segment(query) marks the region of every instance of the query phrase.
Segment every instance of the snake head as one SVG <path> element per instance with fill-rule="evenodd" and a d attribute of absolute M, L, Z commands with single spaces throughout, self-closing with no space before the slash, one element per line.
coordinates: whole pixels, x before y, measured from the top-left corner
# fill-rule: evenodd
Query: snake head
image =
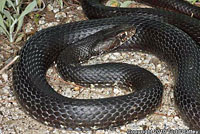
<path fill-rule="evenodd" d="M 82 63 L 87 60 L 94 56 L 97 56 L 107 52 L 109 52 L 120 46 L 121 44 L 122 39 L 123 39 L 127 36 L 123 36 L 126 30 L 132 29 L 132 26 L 123 24 L 124 25 L 115 26 L 102 30 L 99 31 L 91 35 L 76 42 L 72 45 L 63 50 L 58 58 L 58 59 L 63 61 L 66 64 L 77 64 Z"/>
<path fill-rule="evenodd" d="M 127 41 L 127 32 L 134 31 L 135 31 L 135 28 L 132 26 L 127 24 L 123 24 L 121 25 L 114 26 L 111 28 L 107 28 L 109 29 L 101 30 L 93 35 L 98 34 L 98 38 L 96 42 L 96 45 L 95 43 L 93 49 L 94 53 L 96 53 L 101 54 L 106 52 L 110 52 L 121 45 L 126 39 Z M 132 34 L 131 36 L 133 36 Z"/>

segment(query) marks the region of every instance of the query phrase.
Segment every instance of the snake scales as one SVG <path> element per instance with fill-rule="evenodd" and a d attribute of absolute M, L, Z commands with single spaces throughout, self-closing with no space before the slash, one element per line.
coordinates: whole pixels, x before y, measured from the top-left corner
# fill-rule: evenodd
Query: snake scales
<path fill-rule="evenodd" d="M 110 49 L 110 46 L 101 46 L 100 44 L 107 41 L 115 35 L 131 27 L 136 29 L 135 35 L 130 39 L 120 46 L 116 46 L 115 50 L 129 50 L 139 49 L 154 54 L 169 64 L 173 69 L 175 80 L 175 87 L 174 91 L 176 104 L 180 112 L 181 116 L 192 129 L 200 129 L 200 61 L 200 52 L 199 48 L 200 38 L 200 20 L 178 13 L 171 12 L 160 9 L 122 8 L 116 8 L 106 7 L 100 4 L 98 0 L 82 0 L 82 5 L 86 14 L 90 18 L 103 18 L 70 23 L 56 26 L 45 29 L 38 32 L 28 40 L 20 52 L 20 58 L 14 66 L 13 73 L 13 83 L 15 93 L 19 102 L 26 110 L 33 117 L 39 121 L 54 127 L 71 128 L 90 128 L 94 126 L 97 128 L 107 128 L 110 126 L 117 126 L 131 121 L 132 120 L 142 118 L 151 113 L 160 105 L 163 91 L 163 87 L 158 79 L 152 74 L 137 66 L 125 64 L 114 63 L 100 64 L 89 66 L 81 66 L 79 62 L 87 60 L 92 56 L 96 55 Z M 101 99 L 76 99 L 64 97 L 53 90 L 46 80 L 46 71 L 51 66 L 54 61 L 56 61 L 61 74 L 65 80 L 74 81 L 79 84 L 87 84 L 96 83 L 103 84 L 108 83 L 113 84 L 117 82 L 136 89 L 136 91 L 127 95 Z M 179 0 L 151 0 L 150 3 L 156 6 L 168 6 L 170 10 L 174 10 L 176 6 L 180 12 L 186 11 L 186 13 L 200 19 L 199 8 L 192 6 L 186 2 Z"/>

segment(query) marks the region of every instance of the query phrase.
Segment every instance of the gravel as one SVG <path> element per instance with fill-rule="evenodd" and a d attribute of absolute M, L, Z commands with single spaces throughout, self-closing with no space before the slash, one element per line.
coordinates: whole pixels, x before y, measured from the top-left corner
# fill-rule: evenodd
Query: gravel
<path fill-rule="evenodd" d="M 179 116 L 174 104 L 173 85 L 173 76 L 164 62 L 161 61 L 157 58 L 155 56 L 139 52 L 122 52 L 120 53 L 115 53 L 103 55 L 99 57 L 89 61 L 88 64 L 92 64 L 106 62 L 121 62 L 138 65 L 150 71 L 156 75 L 160 79 L 164 86 L 164 93 L 161 107 L 159 107 L 155 113 L 141 120 L 137 121 L 115 128 L 111 130 L 102 130 L 94 131 L 98 134 L 121 133 L 126 133 L 130 130 L 134 130 L 177 129 L 188 129 L 188 127 L 184 125 L 184 123 Z M 0 74 L 0 134 L 17 134 L 15 133 L 24 134 L 30 134 L 34 133 L 43 134 L 60 134 L 64 133 L 75 134 L 86 133 L 90 134 L 95 133 L 92 131 L 83 132 L 81 131 L 71 131 L 60 129 L 53 128 L 42 124 L 38 122 L 33 119 L 23 111 L 22 107 L 18 103 L 13 93 L 12 82 L 12 69 L 9 69 Z M 86 88 L 73 84 L 75 83 L 64 82 L 57 73 L 54 66 L 48 70 L 47 77 L 50 84 L 57 92 L 63 95 L 68 97 L 85 98 L 102 98 L 112 96 L 116 96 L 126 94 L 130 92 L 117 88 L 119 87 L 107 88 L 94 88 L 92 85 L 91 88 Z M 43 14 L 39 21 L 39 25 L 36 30 L 38 30 L 62 23 L 76 21 L 84 20 L 85 19 L 81 6 L 77 5 L 65 7 L 64 9 L 60 9 L 56 3 L 52 3 L 47 6 L 47 10 L 53 13 L 55 18 L 55 22 L 47 22 L 47 14 Z M 0 65 L 1 69 L 5 65 L 6 61 L 14 55 L 16 51 L 16 46 L 10 46 L 4 42 L 1 46 L 3 51 L 0 55 L 0 61 L 5 64 Z M 34 28 L 32 22 L 28 22 L 25 26 L 25 32 L 31 32 Z"/>

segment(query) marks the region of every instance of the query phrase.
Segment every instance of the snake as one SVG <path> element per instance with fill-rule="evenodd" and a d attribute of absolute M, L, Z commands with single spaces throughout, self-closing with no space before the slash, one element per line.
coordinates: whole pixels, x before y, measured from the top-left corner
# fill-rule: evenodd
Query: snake
<path fill-rule="evenodd" d="M 200 51 L 199 47 L 200 41 L 200 9 L 183 0 L 136 0 L 143 3 L 150 4 L 155 8 L 126 8 L 108 7 L 104 5 L 98 0 L 82 0 L 81 2 L 85 13 L 89 20 L 67 23 L 47 28 L 39 31 L 29 38 L 19 53 L 19 58 L 14 65 L 13 72 L 13 87 L 16 98 L 25 111 L 36 120 L 51 127 L 80 130 L 81 129 L 104 129 L 118 126 L 143 118 L 152 113 L 161 105 L 163 90 L 163 85 L 157 77 L 148 71 L 136 65 L 131 65 L 124 63 L 106 63 L 91 65 L 84 65 L 91 57 L 95 57 L 104 53 L 116 51 L 143 51 L 155 55 L 166 63 L 172 70 L 175 80 L 174 93 L 175 103 L 184 122 L 192 129 L 196 130 L 200 129 L 200 64 Z M 59 72 L 63 79 L 85 86 L 96 83 L 100 85 L 106 85 L 106 83 L 112 86 L 116 84 L 125 88 L 132 88 L 135 92 L 120 96 L 96 99 L 79 99 L 66 97 L 56 92 L 48 83 L 46 77 L 46 70 L 56 63 Z M 135 33 L 128 40 L 121 44 L 116 36 L 131 29 L 135 29 Z"/>

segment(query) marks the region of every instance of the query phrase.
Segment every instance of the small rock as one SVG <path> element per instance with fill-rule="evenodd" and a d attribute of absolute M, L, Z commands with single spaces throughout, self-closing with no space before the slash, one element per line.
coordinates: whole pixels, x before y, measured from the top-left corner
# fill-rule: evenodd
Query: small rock
<path fill-rule="evenodd" d="M 53 73 L 53 69 L 48 69 L 48 73 L 50 74 Z"/>
<path fill-rule="evenodd" d="M 119 94 L 120 92 L 120 90 L 116 88 L 115 87 L 113 91 L 115 94 Z"/>
<path fill-rule="evenodd" d="M 41 25 L 45 24 L 45 22 L 42 18 L 41 20 L 40 18 L 39 23 Z"/>
<path fill-rule="evenodd" d="M 78 9 L 76 10 L 82 10 L 82 7 L 80 6 L 76 8 Z"/>
<path fill-rule="evenodd" d="M 174 119 L 175 121 L 179 121 L 181 119 L 179 117 L 175 116 Z"/>
<path fill-rule="evenodd" d="M 103 130 L 98 130 L 97 129 L 96 134 L 105 134 L 105 131 Z"/>
<path fill-rule="evenodd" d="M 59 19 L 60 18 L 65 18 L 66 16 L 67 15 L 63 12 L 58 12 L 57 14 L 56 12 L 55 18 Z"/>
<path fill-rule="evenodd" d="M 10 87 L 8 86 L 6 86 L 2 88 L 3 93 L 7 93 L 5 94 L 9 93 L 9 91 Z"/>
<path fill-rule="evenodd" d="M 59 8 L 54 8 L 53 11 L 55 13 L 59 12 Z"/>
<path fill-rule="evenodd" d="M 28 33 L 32 31 L 33 27 L 31 23 L 27 23 L 25 28 L 25 32 Z"/>
<path fill-rule="evenodd" d="M 50 3 L 49 5 L 48 3 L 47 8 L 48 11 L 52 11 L 53 9 L 53 7 Z"/>
<path fill-rule="evenodd" d="M 8 75 L 4 73 L 3 75 L 2 73 L 2 78 L 3 76 L 4 81 L 8 81 Z"/>

